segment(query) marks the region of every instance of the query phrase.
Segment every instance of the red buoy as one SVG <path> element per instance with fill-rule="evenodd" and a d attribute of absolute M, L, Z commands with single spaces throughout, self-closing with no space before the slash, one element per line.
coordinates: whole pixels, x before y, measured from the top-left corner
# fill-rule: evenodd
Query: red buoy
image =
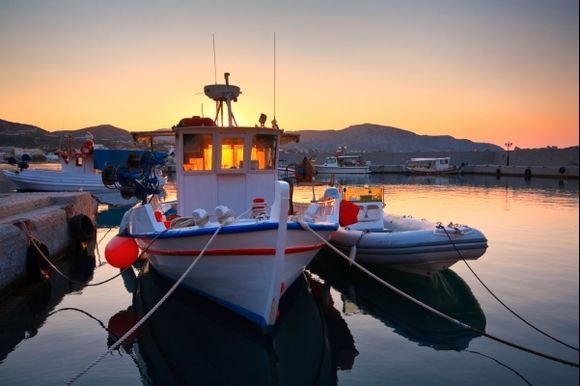
<path fill-rule="evenodd" d="M 358 222 L 359 207 L 355 204 L 347 200 L 341 200 L 340 204 L 339 213 L 339 224 L 344 227 Z"/>
<path fill-rule="evenodd" d="M 123 336 L 132 328 L 138 323 L 139 319 L 135 312 L 130 308 L 129 309 L 120 311 L 114 315 L 109 319 L 108 326 L 107 330 L 108 330 L 110 339 L 115 342 Z M 124 340 L 122 344 L 126 347 L 130 347 L 134 342 L 138 332 L 138 328 Z"/>
<path fill-rule="evenodd" d="M 119 236 L 117 235 L 110 240 L 105 249 L 105 256 L 107 261 L 111 266 L 122 269 L 129 267 L 137 260 L 139 253 L 139 248 L 136 242 L 133 238 Z"/>

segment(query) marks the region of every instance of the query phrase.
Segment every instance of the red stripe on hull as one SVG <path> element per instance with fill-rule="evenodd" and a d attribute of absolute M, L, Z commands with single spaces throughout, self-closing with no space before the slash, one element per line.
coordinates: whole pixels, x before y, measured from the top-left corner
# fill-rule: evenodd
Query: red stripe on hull
<path fill-rule="evenodd" d="M 210 256 L 221 255 L 231 256 L 250 255 L 275 255 L 275 248 L 257 248 L 255 249 L 214 249 L 205 251 L 204 255 Z M 176 256 L 196 256 L 200 254 L 202 250 L 157 250 L 149 248 L 146 253 L 165 256 L 167 255 Z M 316 244 L 318 245 L 301 246 L 288 248 L 284 249 L 286 254 L 292 254 L 310 251 L 319 249 L 325 244 Z"/>

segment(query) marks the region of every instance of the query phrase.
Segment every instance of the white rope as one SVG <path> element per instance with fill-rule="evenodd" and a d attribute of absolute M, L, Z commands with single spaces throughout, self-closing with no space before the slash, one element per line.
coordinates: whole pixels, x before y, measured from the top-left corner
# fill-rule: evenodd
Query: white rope
<path fill-rule="evenodd" d="M 107 355 L 116 349 L 123 341 L 140 327 L 162 304 L 175 290 L 197 263 L 204 254 L 219 232 L 225 224 L 219 224 L 216 230 L 208 241 L 204 247 L 190 265 L 168 291 L 148 313 L 141 319 L 126 333 L 120 338 L 104 353 L 93 361 L 88 366 L 65 384 L 70 385 L 77 381 L 80 377 L 86 373 L 102 360 Z M 155 239 L 168 230 L 166 229 L 151 240 L 142 253 L 143 254 L 147 251 Z M 248 213 L 251 210 L 249 209 L 236 217 L 236 220 Z"/>
<path fill-rule="evenodd" d="M 307 223 L 299 219 L 298 221 L 302 227 L 304 229 L 311 232 L 340 256 L 359 269 L 386 287 L 423 308 L 447 320 L 464 328 L 475 332 L 481 335 L 523 351 L 557 362 L 578 368 L 580 364 L 539 352 L 494 336 L 476 328 L 466 324 L 445 314 L 414 298 L 371 272 L 336 248 L 327 240 L 314 231 Z"/>
<path fill-rule="evenodd" d="M 149 318 L 176 289 L 204 254 L 208 248 L 224 225 L 220 224 L 199 254 L 193 261 L 180 277 L 168 291 L 148 313 L 141 319 L 126 333 L 120 338 L 104 353 L 87 366 L 87 367 L 65 384 L 70 385 L 77 381 L 80 377 L 86 373 L 102 360 L 106 356 L 116 349 L 126 338 L 132 334 Z"/>

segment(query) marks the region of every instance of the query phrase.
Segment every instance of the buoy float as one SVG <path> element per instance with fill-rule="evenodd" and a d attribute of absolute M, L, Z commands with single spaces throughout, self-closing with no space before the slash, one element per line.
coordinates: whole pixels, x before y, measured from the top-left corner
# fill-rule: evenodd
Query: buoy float
<path fill-rule="evenodd" d="M 124 237 L 117 235 L 109 241 L 105 249 L 105 256 L 107 261 L 111 266 L 122 269 L 129 267 L 136 261 L 139 255 L 139 248 L 135 240 L 129 237 Z"/>
<path fill-rule="evenodd" d="M 109 319 L 108 326 L 109 337 L 112 342 L 113 343 L 123 336 L 132 328 L 136 325 L 139 320 L 139 318 L 130 306 L 127 310 L 122 310 L 118 312 Z M 125 347 L 130 347 L 134 342 L 137 335 L 138 329 L 128 336 L 121 344 Z M 110 347 L 113 344 L 109 344 Z"/>
<path fill-rule="evenodd" d="M 344 227 L 351 225 L 357 222 L 358 220 L 359 207 L 355 204 L 347 200 L 341 200 L 339 208 L 339 224 Z"/>

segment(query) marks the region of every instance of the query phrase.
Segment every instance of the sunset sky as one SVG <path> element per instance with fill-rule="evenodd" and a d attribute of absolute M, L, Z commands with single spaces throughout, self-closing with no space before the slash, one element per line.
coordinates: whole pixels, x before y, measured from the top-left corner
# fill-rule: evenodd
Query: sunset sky
<path fill-rule="evenodd" d="M 254 125 L 262 112 L 271 119 L 275 110 L 279 125 L 286 130 L 321 129 L 342 129 L 354 124 L 369 123 L 392 126 L 426 135 L 446 135 L 502 145 L 509 141 L 519 148 L 579 145 L 579 39 L 578 0 L 324 0 L 260 1 L 116 0 L 88 1 L 0 0 L 0 119 L 35 125 L 47 130 L 75 129 L 106 123 L 132 131 L 172 127 L 184 116 L 215 114 L 215 104 L 202 95 L 203 85 L 223 82 L 223 72 L 231 72 L 231 82 L 241 87 L 242 94 L 234 110 L 238 124 Z M 212 35 L 215 39 L 216 69 L 214 73 Z M 274 33 L 276 37 L 276 64 L 274 68 Z"/>

